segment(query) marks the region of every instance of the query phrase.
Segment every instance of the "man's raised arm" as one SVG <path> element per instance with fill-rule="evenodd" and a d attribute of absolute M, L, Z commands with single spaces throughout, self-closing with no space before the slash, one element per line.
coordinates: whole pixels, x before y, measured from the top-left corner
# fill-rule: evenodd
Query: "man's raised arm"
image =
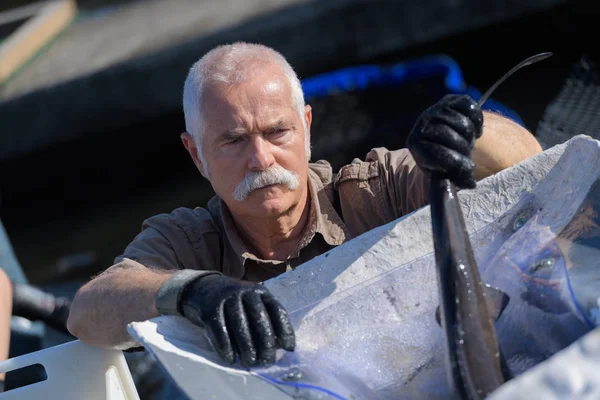
<path fill-rule="evenodd" d="M 497 114 L 489 112 L 483 112 L 483 135 L 476 141 L 472 154 L 472 159 L 475 164 L 475 179 L 480 180 L 518 163 L 536 154 L 542 152 L 542 148 L 532 133 L 512 120 Z"/>
<path fill-rule="evenodd" d="M 421 169 L 452 181 L 460 188 L 475 188 L 477 180 L 481 179 L 500 171 L 542 151 L 541 147 L 533 135 L 524 128 L 509 119 L 493 113 L 483 112 L 473 99 L 465 95 L 447 95 L 420 115 L 407 138 L 407 146 L 415 160 Z"/>

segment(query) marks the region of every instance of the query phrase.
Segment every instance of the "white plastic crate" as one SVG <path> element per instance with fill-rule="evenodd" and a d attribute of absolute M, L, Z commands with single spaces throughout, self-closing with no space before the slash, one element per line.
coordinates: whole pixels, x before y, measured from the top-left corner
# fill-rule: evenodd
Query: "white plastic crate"
<path fill-rule="evenodd" d="M 42 365 L 45 369 L 47 376 L 46 380 L 8 391 L 0 394 L 0 400 L 35 400 L 39 399 L 50 400 L 58 399 L 65 400 L 139 400 L 139 396 L 135 387 L 131 374 L 121 351 L 105 350 L 89 346 L 77 340 L 71 342 L 24 355 L 0 362 L 0 373 L 7 372 L 38 364 Z"/>

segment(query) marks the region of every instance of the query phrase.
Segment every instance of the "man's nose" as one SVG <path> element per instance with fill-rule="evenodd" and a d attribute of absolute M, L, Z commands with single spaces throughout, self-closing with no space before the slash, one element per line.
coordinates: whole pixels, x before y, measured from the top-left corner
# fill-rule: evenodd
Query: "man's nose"
<path fill-rule="evenodd" d="M 255 170 L 260 171 L 265 170 L 272 166 L 275 162 L 275 159 L 271 151 L 271 144 L 267 141 L 265 141 L 262 137 L 257 135 L 251 139 L 249 148 L 250 154 L 248 165 L 250 170 Z"/>

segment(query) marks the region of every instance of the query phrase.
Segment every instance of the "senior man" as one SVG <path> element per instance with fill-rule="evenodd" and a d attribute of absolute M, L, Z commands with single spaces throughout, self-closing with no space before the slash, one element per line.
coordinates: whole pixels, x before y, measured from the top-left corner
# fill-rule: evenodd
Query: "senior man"
<path fill-rule="evenodd" d="M 281 54 L 263 45 L 236 43 L 213 49 L 193 65 L 185 82 L 183 102 L 187 132 L 181 135 L 182 142 L 201 174 L 209 180 L 216 194 L 206 208 L 179 208 L 169 214 L 160 214 L 145 221 L 139 234 L 109 269 L 80 288 L 74 300 L 68 323 L 69 330 L 84 342 L 105 348 L 127 349 L 136 345 L 126 331 L 127 324 L 167 314 L 180 315 L 194 323 L 208 328 L 214 345 L 225 362 L 232 363 L 239 359 L 247 366 L 274 362 L 277 347 L 292 351 L 295 345 L 294 331 L 285 310 L 260 282 L 289 270 L 369 230 L 398 218 L 426 204 L 428 197 L 428 176 L 431 171 L 440 172 L 463 188 L 473 188 L 476 180 L 497 172 L 541 151 L 541 147 L 529 132 L 510 120 L 491 113 L 482 113 L 472 100 L 465 96 L 447 96 L 422 114 L 409 135 L 408 148 L 392 151 L 381 148 L 371 150 L 364 161 L 355 160 L 335 174 L 327 161 L 310 162 L 311 106 L 305 105 L 301 85 L 294 71 Z"/>

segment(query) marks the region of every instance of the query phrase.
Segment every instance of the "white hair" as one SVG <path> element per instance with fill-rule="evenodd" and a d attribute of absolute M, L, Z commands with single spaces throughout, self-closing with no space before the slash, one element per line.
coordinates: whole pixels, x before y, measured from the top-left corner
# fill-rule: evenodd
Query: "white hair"
<path fill-rule="evenodd" d="M 251 78 L 254 73 L 266 65 L 274 65 L 278 66 L 287 79 L 291 87 L 292 105 L 297 111 L 302 121 L 305 132 L 306 156 L 308 161 L 310 157 L 310 145 L 308 128 L 304 116 L 305 102 L 301 83 L 297 75 L 291 66 L 281 54 L 273 49 L 263 45 L 237 42 L 232 44 L 219 46 L 208 52 L 192 66 L 185 81 L 183 95 L 183 107 L 187 132 L 193 136 L 197 147 L 199 157 L 206 170 L 207 166 L 202 151 L 203 122 L 202 117 L 202 96 L 205 85 L 222 83 L 232 85 L 237 85 Z"/>

